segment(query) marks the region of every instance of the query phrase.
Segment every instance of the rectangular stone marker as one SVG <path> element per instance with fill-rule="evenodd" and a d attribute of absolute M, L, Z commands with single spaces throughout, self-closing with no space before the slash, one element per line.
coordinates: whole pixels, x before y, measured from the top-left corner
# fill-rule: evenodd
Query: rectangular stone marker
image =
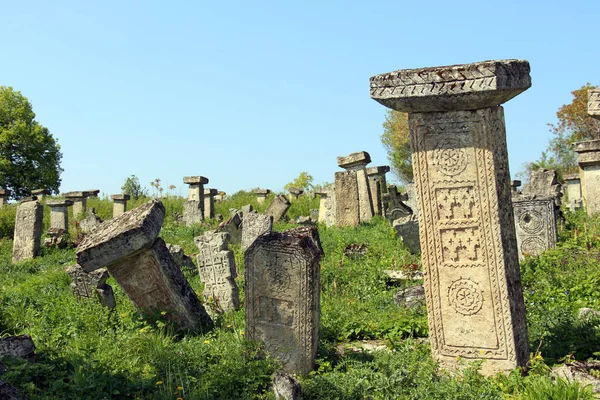
<path fill-rule="evenodd" d="M 200 253 L 196 257 L 200 279 L 205 284 L 203 294 L 206 302 L 210 302 L 211 297 L 218 308 L 227 311 L 232 309 L 236 310 L 240 308 L 239 293 L 238 287 L 234 279 L 237 277 L 236 265 L 233 251 L 228 249 L 229 235 L 227 232 L 209 231 L 194 239 Z"/>
<path fill-rule="evenodd" d="M 38 202 L 36 197 L 31 197 L 20 203 L 17 207 L 16 214 L 12 258 L 12 263 L 36 257 L 39 253 L 41 240 L 43 217 L 43 205 Z"/>
<path fill-rule="evenodd" d="M 337 157 L 337 162 L 339 167 L 343 168 L 347 171 L 354 171 L 357 183 L 359 222 L 368 222 L 374 216 L 371 194 L 366 169 L 367 164 L 371 162 L 370 154 L 362 150 L 361 152 L 356 152 L 344 157 Z M 339 201 L 340 197 L 336 197 Z"/>
<path fill-rule="evenodd" d="M 259 237 L 245 253 L 245 275 L 246 333 L 249 340 L 255 340 L 263 342 L 268 352 L 282 361 L 284 371 L 304 375 L 308 374 L 313 368 L 317 350 L 319 333 L 320 305 L 319 261 L 322 253 L 316 228 L 303 227 L 283 233 L 273 232 Z"/>
<path fill-rule="evenodd" d="M 143 314 L 149 316 L 165 311 L 168 318 L 183 329 L 194 329 L 200 326 L 212 327 L 212 321 L 172 257 L 164 241 L 158 237 L 165 215 L 165 208 L 159 200 L 152 200 L 134 209 L 103 223 L 86 236 L 77 249 L 77 262 L 87 273 L 100 268 L 107 268 L 110 274 L 123 289 L 139 311 Z"/>
<path fill-rule="evenodd" d="M 240 212 L 236 210 L 227 221 L 222 222 L 219 226 L 218 231 L 223 232 L 229 233 L 230 237 L 230 242 L 236 244 L 241 243 L 242 231 L 242 217 Z"/>
<path fill-rule="evenodd" d="M 510 60 L 398 71 L 371 77 L 371 97 L 386 106 L 409 114 L 412 157 L 419 211 L 420 236 L 431 349 L 442 365 L 455 366 L 457 358 L 485 360 L 481 372 L 488 375 L 526 365 L 529 353 L 527 331 L 512 207 L 503 108 L 498 105 L 511 99 L 531 86 L 529 62 L 520 60 Z"/>
<path fill-rule="evenodd" d="M 592 215 L 596 213 L 600 212 L 600 140 L 592 140 L 574 143 L 573 147 L 574 151 L 578 153 L 578 162 L 580 170 L 582 201 L 588 215 Z"/>
<path fill-rule="evenodd" d="M 189 189 L 188 200 L 184 204 L 182 219 L 186 226 L 190 226 L 195 224 L 199 224 L 203 221 L 204 215 L 204 185 L 209 182 L 208 178 L 201 176 L 188 176 L 183 179 L 184 183 L 189 185 Z"/>
<path fill-rule="evenodd" d="M 255 189 L 254 191 L 257 197 L 256 199 L 257 199 L 258 204 L 264 204 L 268 195 L 270 194 L 270 190 L 268 189 Z"/>
<path fill-rule="evenodd" d="M 329 227 L 335 225 L 335 185 L 330 185 L 314 193 L 320 197 L 319 210 L 319 217 L 318 222 L 324 224 Z"/>
<path fill-rule="evenodd" d="M 291 187 L 289 190 L 290 196 L 290 200 L 296 200 L 300 197 L 299 196 L 303 194 L 304 192 L 303 190 L 295 187 Z"/>
<path fill-rule="evenodd" d="M 273 218 L 273 223 L 278 222 L 284 217 L 291 205 L 290 201 L 288 200 L 286 196 L 282 195 L 277 195 L 270 204 L 265 212 L 266 215 L 271 215 Z"/>
<path fill-rule="evenodd" d="M 63 194 L 63 197 L 73 202 L 73 217 L 76 219 L 84 212 L 86 211 L 86 198 L 88 197 L 88 193 L 84 191 L 75 191 L 73 192 L 68 192 Z"/>
<path fill-rule="evenodd" d="M 115 194 L 110 196 L 113 201 L 113 218 L 114 218 L 121 215 L 127 211 L 127 203 L 130 199 L 130 195 L 126 194 Z"/>
<path fill-rule="evenodd" d="M 406 205 L 403 201 L 407 201 L 408 195 L 399 193 L 395 185 L 389 185 L 387 193 L 383 194 L 383 199 L 387 205 L 387 209 L 385 211 L 385 215 L 388 220 L 392 223 L 396 220 L 400 218 L 404 218 L 413 214 L 414 213 L 411 208 Z"/>
<path fill-rule="evenodd" d="M 68 233 L 68 207 L 73 205 L 73 202 L 69 200 L 52 200 L 45 203 L 50 209 L 50 228 L 58 229 L 62 229 L 64 233 Z"/>
<path fill-rule="evenodd" d="M 214 210 L 215 197 L 218 193 L 217 189 L 211 188 L 207 189 L 204 189 L 204 207 L 203 211 L 204 219 L 211 219 L 215 218 L 215 208 Z"/>
<path fill-rule="evenodd" d="M 595 89 L 593 90 L 588 90 L 588 103 L 587 105 L 588 115 L 592 116 L 593 118 L 600 119 L 600 90 Z"/>
<path fill-rule="evenodd" d="M 564 178 L 566 189 L 566 193 L 568 201 L 568 207 L 572 212 L 581 207 L 582 203 L 581 194 L 581 183 L 579 174 L 571 174 L 563 176 Z"/>
<path fill-rule="evenodd" d="M 252 212 L 244 213 L 242 223 L 242 228 L 241 249 L 244 251 L 249 248 L 252 243 L 256 240 L 256 238 L 272 231 L 273 217 L 269 215 L 260 214 L 253 210 Z"/>
<path fill-rule="evenodd" d="M 0 188 L 0 208 L 4 207 L 6 205 L 11 193 L 10 190 L 4 189 L 5 188 Z"/>
<path fill-rule="evenodd" d="M 553 198 L 539 199 L 538 198 L 532 199 L 522 196 L 513 198 L 513 205 L 518 248 L 519 252 L 519 259 L 522 260 L 527 255 L 537 256 L 544 251 L 555 247 L 557 239 L 556 210 L 555 202 Z"/>
<path fill-rule="evenodd" d="M 335 172 L 335 181 L 334 186 L 336 203 L 335 206 L 335 224 L 337 227 L 350 226 L 354 226 L 360 224 L 359 203 L 359 198 L 358 185 L 356 177 L 356 171 Z"/>
<path fill-rule="evenodd" d="M 106 282 L 109 276 L 107 270 L 103 268 L 86 273 L 77 263 L 66 268 L 66 271 L 73 281 L 70 286 L 73 293 L 78 299 L 98 299 L 103 306 L 110 308 L 115 308 L 116 304 L 113 291 L 111 286 L 106 284 Z"/>
<path fill-rule="evenodd" d="M 366 169 L 366 172 L 369 179 L 369 189 L 370 189 L 374 215 L 378 215 L 382 216 L 384 214 L 385 206 L 382 199 L 382 195 L 387 192 L 387 183 L 385 174 L 390 171 L 390 166 L 378 166 L 376 167 L 371 167 Z"/>

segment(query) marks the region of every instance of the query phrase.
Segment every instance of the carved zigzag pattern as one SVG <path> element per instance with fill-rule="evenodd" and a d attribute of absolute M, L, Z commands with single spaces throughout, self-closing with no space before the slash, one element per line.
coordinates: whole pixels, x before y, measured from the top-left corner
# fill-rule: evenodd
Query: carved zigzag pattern
<path fill-rule="evenodd" d="M 375 76 L 371 78 L 371 96 L 378 97 L 382 95 L 393 95 L 397 97 L 449 94 L 497 89 L 500 86 L 511 86 L 519 82 L 529 74 L 529 64 L 517 62 L 512 63 L 492 62 L 445 67 L 439 67 L 419 69 L 402 70 Z"/>

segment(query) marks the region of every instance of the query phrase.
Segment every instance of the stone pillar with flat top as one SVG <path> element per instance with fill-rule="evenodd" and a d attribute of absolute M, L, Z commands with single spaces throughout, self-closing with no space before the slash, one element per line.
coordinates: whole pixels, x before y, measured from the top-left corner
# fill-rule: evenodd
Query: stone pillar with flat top
<path fill-rule="evenodd" d="M 76 220 L 84 212 L 86 211 L 86 200 L 88 196 L 87 192 L 83 191 L 74 191 L 68 192 L 63 194 L 63 197 L 73 202 L 73 216 Z"/>
<path fill-rule="evenodd" d="M 126 194 L 115 194 L 110 196 L 113 201 L 113 218 L 117 217 L 126 212 L 127 210 L 127 201 L 130 200 L 130 195 Z"/>
<path fill-rule="evenodd" d="M 255 189 L 254 192 L 255 193 L 257 197 L 256 198 L 258 204 L 264 204 L 268 195 L 270 194 L 270 190 L 268 189 L 263 189 L 257 188 L 259 189 Z"/>
<path fill-rule="evenodd" d="M 377 166 L 365 169 L 368 176 L 374 215 L 384 216 L 385 205 L 383 204 L 382 195 L 387 193 L 386 173 L 390 171 L 390 166 Z"/>
<path fill-rule="evenodd" d="M 507 60 L 429 68 L 401 70 L 372 77 L 370 81 L 370 97 L 391 109 L 408 113 L 413 166 L 418 204 L 423 269 L 431 348 L 435 358 L 444 366 L 456 366 L 456 359 L 485 360 L 480 371 L 488 375 L 526 365 L 529 353 L 526 322 L 518 259 L 508 163 L 504 114 L 501 104 L 520 94 L 531 86 L 529 62 L 521 60 Z"/>
<path fill-rule="evenodd" d="M 353 184 L 348 182 L 348 180 L 355 180 L 358 199 L 356 206 L 358 209 L 358 222 L 369 222 L 373 216 L 373 206 L 366 169 L 366 167 L 371 161 L 369 153 L 363 151 L 356 152 L 344 157 L 337 157 L 338 166 L 346 170 L 346 175 L 341 175 L 336 173 L 336 201 L 340 201 L 344 202 L 344 191 L 348 189 L 352 193 L 351 197 L 353 198 Z M 336 204 L 336 213 L 344 214 L 346 206 L 339 207 L 339 209 Z M 340 224 L 344 221 L 343 215 L 340 215 Z M 342 179 L 342 184 L 338 184 L 337 179 Z M 346 222 L 351 221 L 351 218 L 346 218 Z M 338 222 L 338 215 L 336 215 L 336 225 Z M 354 223 L 349 225 L 355 225 Z"/>
<path fill-rule="evenodd" d="M 183 179 L 185 184 L 189 185 L 189 189 L 188 200 L 184 203 L 183 214 L 183 221 L 186 226 L 190 226 L 194 224 L 198 224 L 202 222 L 204 214 L 204 185 L 209 182 L 208 178 L 201 176 L 188 176 Z"/>

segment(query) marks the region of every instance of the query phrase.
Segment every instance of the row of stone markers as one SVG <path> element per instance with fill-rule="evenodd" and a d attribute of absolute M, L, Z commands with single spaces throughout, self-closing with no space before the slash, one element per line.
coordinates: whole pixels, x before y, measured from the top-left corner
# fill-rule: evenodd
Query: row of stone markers
<path fill-rule="evenodd" d="M 214 204 L 217 197 L 220 196 L 220 192 L 216 189 L 212 188 L 204 188 L 204 185 L 209 184 L 209 179 L 202 176 L 188 176 L 183 178 L 184 183 L 189 185 L 188 198 L 184 204 L 183 215 L 183 222 L 186 226 L 190 226 L 194 224 L 198 224 L 207 219 L 215 218 Z"/>

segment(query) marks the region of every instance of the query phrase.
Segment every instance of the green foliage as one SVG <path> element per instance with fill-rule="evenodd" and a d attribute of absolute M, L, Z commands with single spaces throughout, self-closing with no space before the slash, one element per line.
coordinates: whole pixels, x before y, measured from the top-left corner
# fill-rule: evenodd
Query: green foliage
<path fill-rule="evenodd" d="M 123 186 L 121 188 L 124 194 L 129 194 L 132 200 L 137 200 L 141 197 L 147 197 L 148 193 L 147 189 L 143 187 L 140 183 L 139 178 L 135 175 L 131 175 L 125 179 Z"/>
<path fill-rule="evenodd" d="M 12 204 L 6 205 L 5 203 L 5 207 L 0 208 L 0 238 L 11 238 L 14 236 L 14 232 L 16 212 L 17 204 Z"/>
<path fill-rule="evenodd" d="M 10 87 L 0 86 L 0 180 L 7 189 L 11 190 L 11 198 L 20 198 L 28 195 L 32 190 L 42 188 L 57 192 L 61 182 L 60 175 L 62 171 L 60 164 L 62 157 L 59 145 L 48 129 L 35 121 L 31 103 L 19 92 L 14 90 Z"/>
<path fill-rule="evenodd" d="M 408 121 L 408 114 L 392 110 L 387 110 L 383 127 L 383 132 L 381 136 L 382 143 L 388 154 L 388 159 L 391 165 L 391 172 L 397 176 L 404 183 L 413 182 L 412 155 L 410 148 L 410 141 Z"/>
<path fill-rule="evenodd" d="M 292 187 L 306 191 L 310 190 L 313 186 L 312 183 L 313 177 L 306 172 L 300 172 L 299 176 L 294 179 L 293 181 L 285 185 L 284 188 L 287 192 Z"/>
<path fill-rule="evenodd" d="M 573 98 L 571 102 L 560 107 L 556 114 L 558 120 L 558 124 L 548 124 L 553 135 L 546 149 L 539 160 L 525 165 L 525 171 L 519 175 L 524 176 L 528 176 L 529 171 L 540 167 L 550 169 L 554 169 L 558 171 L 560 175 L 572 172 L 576 172 L 578 167 L 576 154 L 572 149 L 572 144 L 579 141 L 598 139 L 600 138 L 600 122 L 591 117 L 587 113 L 587 102 L 589 89 L 595 89 L 599 88 L 588 83 L 587 84 L 572 92 Z"/>

